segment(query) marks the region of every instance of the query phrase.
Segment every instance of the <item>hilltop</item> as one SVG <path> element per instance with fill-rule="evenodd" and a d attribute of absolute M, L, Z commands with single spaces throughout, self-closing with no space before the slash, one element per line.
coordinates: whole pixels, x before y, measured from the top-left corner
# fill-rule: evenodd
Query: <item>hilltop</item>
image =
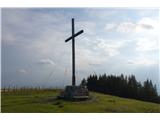
<path fill-rule="evenodd" d="M 160 104 L 159 104 L 148 102 L 138 101 L 140 100 L 129 99 L 113 96 L 94 92 L 90 92 L 91 99 L 84 101 L 69 101 L 59 100 L 55 97 L 59 94 L 59 90 L 27 90 L 25 91 L 20 91 L 2 92 L 1 97 L 1 111 L 4 113 L 12 112 L 15 113 L 29 113 L 33 112 L 40 113 L 38 112 L 51 113 L 58 112 L 67 113 L 71 113 L 75 112 L 86 113 L 94 112 L 103 113 L 111 113 L 120 112 L 124 113 L 129 112 L 156 112 L 160 112 Z"/>

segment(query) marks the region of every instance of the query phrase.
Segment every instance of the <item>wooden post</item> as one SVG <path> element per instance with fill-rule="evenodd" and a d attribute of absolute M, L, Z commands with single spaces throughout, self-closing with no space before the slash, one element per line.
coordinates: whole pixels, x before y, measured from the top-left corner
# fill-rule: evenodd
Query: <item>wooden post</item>
<path fill-rule="evenodd" d="M 85 31 L 81 30 L 79 32 L 75 33 L 74 26 L 74 18 L 72 18 L 72 36 L 71 36 L 67 39 L 64 41 L 67 42 L 70 40 L 72 40 L 72 86 L 75 86 L 76 84 L 75 70 L 75 37 L 83 33 Z"/>
<path fill-rule="evenodd" d="M 75 78 L 76 80 L 75 75 L 75 41 L 74 37 L 72 37 L 72 84 L 74 87 L 76 83 L 75 82 Z M 72 36 L 75 36 L 74 35 L 74 18 L 72 18 Z"/>

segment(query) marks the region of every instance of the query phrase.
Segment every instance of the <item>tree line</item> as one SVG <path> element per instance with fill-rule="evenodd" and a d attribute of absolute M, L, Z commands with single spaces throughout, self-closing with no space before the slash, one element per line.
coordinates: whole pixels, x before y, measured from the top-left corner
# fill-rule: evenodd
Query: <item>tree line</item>
<path fill-rule="evenodd" d="M 89 90 L 92 91 L 108 94 L 118 96 L 120 97 L 131 98 L 146 101 L 160 103 L 160 96 L 158 96 L 156 85 L 153 85 L 152 81 L 148 79 L 142 83 L 137 81 L 135 76 L 133 75 L 125 76 L 122 74 L 118 76 L 114 75 L 109 75 L 107 76 L 106 74 L 100 75 L 98 76 L 94 74 L 95 75 L 90 75 L 87 79 L 83 79 L 81 84 L 86 84 Z"/>
<path fill-rule="evenodd" d="M 46 88 L 38 86 L 39 87 L 24 87 L 26 86 L 22 87 L 18 87 L 14 86 L 13 87 L 7 86 L 9 87 L 5 87 L 1 89 L 1 93 L 7 95 L 14 95 L 12 94 L 16 95 L 15 94 L 17 95 L 21 95 L 30 94 L 34 92 L 39 93 L 40 93 L 44 91 L 60 91 L 61 89 L 50 87 Z"/>

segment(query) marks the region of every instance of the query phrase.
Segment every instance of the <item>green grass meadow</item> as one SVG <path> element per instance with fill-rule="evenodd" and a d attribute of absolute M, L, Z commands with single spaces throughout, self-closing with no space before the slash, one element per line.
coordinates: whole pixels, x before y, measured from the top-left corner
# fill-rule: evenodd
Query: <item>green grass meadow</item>
<path fill-rule="evenodd" d="M 145 113 L 149 112 L 160 113 L 160 104 L 153 103 L 140 101 L 131 99 L 122 98 L 114 96 L 108 95 L 92 92 L 90 92 L 90 99 L 85 101 L 67 101 L 56 99 L 56 97 L 59 93 L 61 91 L 57 90 L 29 90 L 25 91 L 18 91 L 2 92 L 1 95 L 1 112 L 4 113 Z"/>

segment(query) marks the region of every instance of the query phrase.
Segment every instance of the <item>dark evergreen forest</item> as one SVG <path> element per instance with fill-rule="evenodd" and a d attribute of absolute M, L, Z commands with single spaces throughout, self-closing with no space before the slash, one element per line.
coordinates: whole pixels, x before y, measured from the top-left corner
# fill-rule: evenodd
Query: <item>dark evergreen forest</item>
<path fill-rule="evenodd" d="M 152 81 L 148 79 L 142 83 L 137 81 L 135 76 L 133 75 L 125 76 L 122 74 L 118 76 L 114 75 L 105 75 L 107 74 L 99 75 L 100 76 L 93 74 L 95 75 L 90 75 L 87 79 L 83 79 L 81 84 L 86 84 L 89 90 L 92 91 L 99 92 L 101 93 L 113 95 L 126 98 L 130 98 L 140 100 L 147 101 L 151 102 L 160 103 L 160 97 L 157 92 L 156 85 L 153 85 Z"/>

